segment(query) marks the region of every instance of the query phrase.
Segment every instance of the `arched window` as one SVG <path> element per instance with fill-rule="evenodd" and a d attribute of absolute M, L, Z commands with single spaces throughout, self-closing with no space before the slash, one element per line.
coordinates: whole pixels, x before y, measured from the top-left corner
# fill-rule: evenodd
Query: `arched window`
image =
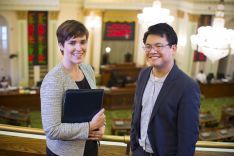
<path fill-rule="evenodd" d="M 10 65 L 8 45 L 8 29 L 7 22 L 4 17 L 0 16 L 0 76 L 1 76 L 0 78 L 4 76 L 5 76 L 9 77 L 10 75 Z"/>

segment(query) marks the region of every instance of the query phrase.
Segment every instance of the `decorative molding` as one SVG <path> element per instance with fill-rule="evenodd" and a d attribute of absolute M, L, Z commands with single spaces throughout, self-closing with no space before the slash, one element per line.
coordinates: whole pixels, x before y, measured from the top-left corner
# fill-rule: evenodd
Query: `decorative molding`
<path fill-rule="evenodd" d="M 86 0 L 59 0 L 60 2 L 60 6 L 72 7 L 75 8 L 73 7 L 82 8 L 84 5 L 84 1 Z"/>
<path fill-rule="evenodd" d="M 184 0 L 184 1 L 192 3 L 206 3 L 213 4 L 217 4 L 221 1 L 219 0 Z M 225 4 L 229 5 L 231 5 L 229 4 L 234 5 L 234 1 L 232 0 L 225 0 Z"/>
<path fill-rule="evenodd" d="M 185 12 L 180 10 L 178 10 L 177 13 L 177 17 L 180 18 L 184 18 Z"/>
<path fill-rule="evenodd" d="M 57 20 L 58 18 L 59 12 L 57 11 L 49 11 L 49 15 L 48 13 L 49 17 L 49 19 L 52 20 Z"/>
<path fill-rule="evenodd" d="M 102 1 L 88 0 L 84 0 L 84 8 L 92 9 L 96 9 L 113 10 L 140 10 L 144 7 L 148 7 L 152 5 L 152 2 L 147 2 L 149 3 L 143 2 L 136 2 L 127 0 L 125 1 L 108 1 L 100 0 Z"/>
<path fill-rule="evenodd" d="M 124 10 L 120 12 L 121 11 L 111 10 L 107 10 L 103 12 L 103 21 L 106 22 L 110 21 L 115 22 L 117 21 L 122 22 L 131 22 L 135 21 L 136 22 L 138 21 L 137 16 L 138 13 L 141 13 L 138 11 L 134 11 Z"/>
<path fill-rule="evenodd" d="M 153 0 L 50 0 L 48 3 L 48 0 L 0 0 L 0 10 L 15 10 L 19 11 L 23 10 L 28 11 L 28 10 L 39 11 L 60 11 L 61 6 L 72 7 L 77 7 L 87 9 L 113 10 L 140 10 L 148 6 L 152 6 Z M 188 13 L 195 14 L 205 14 L 214 15 L 219 0 L 169 0 L 165 1 L 162 1 L 162 7 L 175 10 L 180 10 Z M 233 12 L 234 4 L 234 0 L 224 0 L 225 8 L 225 15 L 234 15 L 234 10 Z"/>
<path fill-rule="evenodd" d="M 94 13 L 95 15 L 100 16 L 102 17 L 103 15 L 103 10 L 97 9 L 84 9 L 84 16 L 88 16 L 91 14 L 89 13 Z"/>
<path fill-rule="evenodd" d="M 188 1 L 183 1 L 179 2 L 178 7 L 179 10 L 182 10 L 189 13 L 194 14 L 201 14 L 214 15 L 217 7 L 218 2 L 213 0 L 212 1 L 210 1 L 205 0 L 201 2 L 197 1 L 192 1 L 194 2 Z M 224 4 L 225 6 L 225 15 L 234 15 L 234 11 L 233 10 L 234 6 L 234 2 L 226 2 L 226 0 Z"/>
<path fill-rule="evenodd" d="M 216 10 L 217 5 L 219 1 L 220 0 L 168 0 L 166 1 L 162 1 L 162 7 L 170 9 L 179 10 L 189 13 L 194 14 L 207 14 L 214 15 Z M 148 6 L 152 6 L 152 4 L 153 0 L 102 0 L 84 0 L 84 4 L 83 4 L 85 9 L 92 9 L 121 10 L 140 10 Z M 233 12 L 234 5 L 234 1 L 232 0 L 225 0 L 225 15 L 234 15 L 234 10 Z"/>
<path fill-rule="evenodd" d="M 28 12 L 26 11 L 17 11 L 17 19 L 22 20 L 27 20 L 27 18 Z"/>
<path fill-rule="evenodd" d="M 195 15 L 195 14 L 188 13 L 188 17 L 190 22 L 198 22 L 199 18 L 199 15 Z"/>
<path fill-rule="evenodd" d="M 48 3 L 48 0 L 1 0 L 0 3 L 0 10 L 8 10 L 12 11 L 15 10 L 19 11 L 24 10 L 42 11 L 59 10 L 59 0 L 50 0 Z"/>
<path fill-rule="evenodd" d="M 78 7 L 86 9 L 117 10 L 140 10 L 148 6 L 152 6 L 153 0 L 50 0 L 48 3 L 48 0 L 0 0 L 0 10 L 19 10 L 17 11 L 26 10 L 31 10 L 38 11 L 36 10 L 47 11 L 59 11 L 61 6 L 74 7 Z M 214 15 L 219 0 L 169 0 L 165 1 L 162 1 L 162 7 L 179 10 L 193 14 L 207 14 Z M 234 15 L 234 10 L 233 12 L 234 4 L 234 0 L 224 0 L 225 8 L 225 15 Z"/>

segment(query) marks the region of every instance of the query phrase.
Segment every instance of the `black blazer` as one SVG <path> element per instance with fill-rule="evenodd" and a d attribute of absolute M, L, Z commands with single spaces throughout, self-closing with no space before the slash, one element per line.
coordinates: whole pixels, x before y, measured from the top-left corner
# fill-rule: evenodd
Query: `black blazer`
<path fill-rule="evenodd" d="M 150 142 L 155 155 L 160 156 L 167 156 L 171 155 L 175 156 L 190 156 L 194 155 L 196 141 L 197 141 L 199 133 L 199 118 L 200 96 L 200 92 L 198 84 L 183 72 L 182 72 L 175 64 L 165 80 L 154 106 L 147 131 Z M 131 136 L 131 148 L 133 152 L 139 145 L 138 140 L 140 136 L 140 121 L 142 105 L 142 99 L 145 88 L 149 78 L 152 67 L 148 67 L 141 71 L 138 78 L 136 91 L 134 99 L 134 110 L 132 115 Z"/>

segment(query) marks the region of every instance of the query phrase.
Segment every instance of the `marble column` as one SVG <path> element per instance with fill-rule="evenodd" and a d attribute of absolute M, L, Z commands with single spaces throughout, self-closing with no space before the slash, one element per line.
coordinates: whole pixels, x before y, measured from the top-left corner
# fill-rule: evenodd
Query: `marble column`
<path fill-rule="evenodd" d="M 17 39 L 19 50 L 18 48 L 19 68 L 19 85 L 22 86 L 28 86 L 29 79 L 28 58 L 28 46 L 27 25 L 27 12 L 25 11 L 18 11 L 17 14 Z"/>
<path fill-rule="evenodd" d="M 56 34 L 57 26 L 58 16 L 59 12 L 57 11 L 52 11 L 48 12 L 48 56 L 48 71 L 53 68 L 57 63 L 58 65 L 61 55 L 61 53 L 58 47 L 57 39 Z"/>
<path fill-rule="evenodd" d="M 147 31 L 148 27 L 148 26 L 140 24 L 137 21 L 136 26 L 137 30 L 138 28 L 138 39 L 136 40 L 137 44 L 136 49 L 134 55 L 134 63 L 135 61 L 137 66 L 142 66 L 146 65 L 145 53 L 142 47 L 144 46 L 143 39 L 144 33 Z"/>
<path fill-rule="evenodd" d="M 95 74 L 99 74 L 101 57 L 101 51 L 102 33 L 102 12 L 98 10 L 91 10 L 86 12 L 85 20 L 85 24 L 86 26 L 89 31 L 89 35 L 87 51 L 85 58 L 85 62 L 91 64 L 94 68 Z M 94 19 L 95 23 L 92 23 Z"/>
<path fill-rule="evenodd" d="M 193 56 L 194 50 L 192 50 L 190 38 L 191 35 L 196 33 L 196 32 L 198 21 L 199 16 L 188 13 L 182 11 L 178 11 L 177 15 L 178 19 L 177 25 L 178 31 L 177 33 L 178 37 L 178 42 L 177 53 L 175 57 L 177 65 L 186 73 L 191 76 L 192 74 Z"/>
<path fill-rule="evenodd" d="M 231 51 L 229 57 L 228 55 L 227 66 L 225 71 L 226 77 L 228 75 L 232 78 L 234 78 L 234 67 L 233 69 L 234 61 L 234 49 L 229 50 Z"/>

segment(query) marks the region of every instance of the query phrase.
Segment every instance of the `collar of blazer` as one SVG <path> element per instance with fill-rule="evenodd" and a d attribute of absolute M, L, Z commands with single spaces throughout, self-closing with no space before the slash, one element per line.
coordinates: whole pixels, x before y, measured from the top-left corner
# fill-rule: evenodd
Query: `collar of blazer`
<path fill-rule="evenodd" d="M 78 65 L 86 78 L 91 88 L 93 89 L 97 88 L 96 85 L 95 80 L 95 76 L 91 66 L 87 64 L 83 63 L 82 63 Z M 61 62 L 59 65 L 60 68 L 62 68 L 63 73 L 65 77 L 68 81 L 72 82 L 74 86 L 76 86 L 77 89 L 78 87 L 75 82 L 68 73 Z"/>

